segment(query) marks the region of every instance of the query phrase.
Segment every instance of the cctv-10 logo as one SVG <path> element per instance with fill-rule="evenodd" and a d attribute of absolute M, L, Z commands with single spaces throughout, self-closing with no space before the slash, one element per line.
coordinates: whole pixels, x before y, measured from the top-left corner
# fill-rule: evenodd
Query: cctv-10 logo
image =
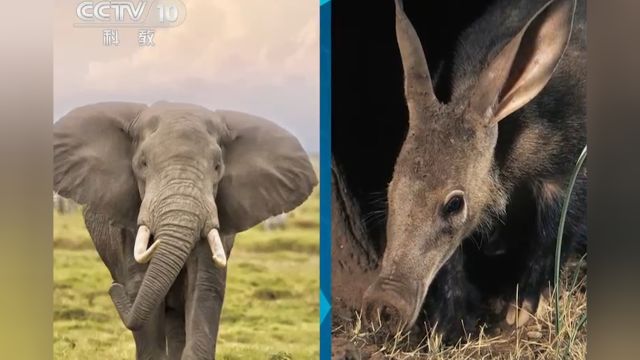
<path fill-rule="evenodd" d="M 116 27 L 123 26 L 173 27 L 182 23 L 186 16 L 186 9 L 183 3 L 179 0 L 157 0 L 153 1 L 137 0 L 120 0 L 116 1 L 84 1 L 78 4 L 76 11 L 77 16 L 80 21 L 76 26 L 103 26 L 107 25 Z"/>

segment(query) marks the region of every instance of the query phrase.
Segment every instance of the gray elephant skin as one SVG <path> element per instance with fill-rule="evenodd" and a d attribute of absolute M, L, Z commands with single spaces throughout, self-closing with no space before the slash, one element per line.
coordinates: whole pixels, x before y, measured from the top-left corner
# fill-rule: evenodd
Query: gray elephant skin
<path fill-rule="evenodd" d="M 74 109 L 54 124 L 53 135 L 54 191 L 83 205 L 85 223 L 99 255 L 108 268 L 114 281 L 109 292 L 124 325 L 134 333 L 137 359 L 213 359 L 226 282 L 226 261 L 230 254 L 236 233 L 243 231 L 274 215 L 292 210 L 307 198 L 318 181 L 307 154 L 294 136 L 270 121 L 255 116 L 233 111 L 213 111 L 196 105 L 162 102 L 150 106 L 136 103 L 112 102 L 88 105 Z"/>

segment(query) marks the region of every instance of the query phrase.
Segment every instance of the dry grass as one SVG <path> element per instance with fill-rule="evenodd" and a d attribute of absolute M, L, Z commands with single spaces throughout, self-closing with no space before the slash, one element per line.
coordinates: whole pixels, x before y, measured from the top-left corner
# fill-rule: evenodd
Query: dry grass
<path fill-rule="evenodd" d="M 586 261 L 582 259 L 570 264 L 562 274 L 560 301 L 561 320 L 559 330 L 556 334 L 553 296 L 541 300 L 537 314 L 526 326 L 518 330 L 489 335 L 483 328 L 478 337 L 459 343 L 455 346 L 444 346 L 439 336 L 433 334 L 419 341 L 418 345 L 409 341 L 410 334 L 381 335 L 378 330 L 365 329 L 358 314 L 354 322 L 334 329 L 334 338 L 347 340 L 362 354 L 362 358 L 381 359 L 385 358 L 402 359 L 431 359 L 435 360 L 454 359 L 585 359 L 587 350 L 587 337 L 586 322 L 587 306 Z"/>

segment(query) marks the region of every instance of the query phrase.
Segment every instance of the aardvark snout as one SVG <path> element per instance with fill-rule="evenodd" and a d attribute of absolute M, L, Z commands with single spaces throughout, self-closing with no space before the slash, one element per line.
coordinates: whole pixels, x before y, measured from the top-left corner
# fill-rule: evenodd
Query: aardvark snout
<path fill-rule="evenodd" d="M 385 278 L 380 278 L 370 286 L 365 293 L 363 299 L 363 314 L 365 322 L 374 328 L 381 327 L 392 333 L 404 330 L 412 326 L 415 321 L 416 307 L 415 295 L 416 291 L 412 290 L 412 286 L 404 284 L 396 280 Z"/>

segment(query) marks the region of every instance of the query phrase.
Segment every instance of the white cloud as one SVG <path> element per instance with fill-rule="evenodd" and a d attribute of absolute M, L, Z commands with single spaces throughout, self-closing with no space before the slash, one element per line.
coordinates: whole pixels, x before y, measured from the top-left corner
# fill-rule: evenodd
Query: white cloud
<path fill-rule="evenodd" d="M 54 44 L 56 114 L 90 101 L 118 100 L 144 101 L 156 101 L 158 96 L 168 100 L 199 102 L 206 106 L 233 108 L 279 119 L 290 129 L 305 132 L 302 137 L 307 139 L 307 148 L 317 149 L 319 66 L 319 6 L 317 0 L 183 0 L 187 8 L 186 22 L 175 28 L 156 29 L 155 47 L 138 48 L 136 29 L 120 30 L 121 46 L 117 49 L 102 47 L 100 29 L 72 28 L 75 7 L 67 5 L 58 9 Z"/>
<path fill-rule="evenodd" d="M 187 2 L 187 19 L 179 28 L 157 30 L 155 47 L 135 49 L 132 53 L 122 57 L 105 61 L 95 60 L 90 62 L 84 79 L 88 86 L 109 90 L 122 86 L 124 80 L 130 88 L 142 88 L 150 86 L 169 86 L 191 78 L 226 84 L 242 81 L 263 85 L 271 83 L 280 84 L 290 77 L 297 77 L 317 83 L 318 61 L 318 17 L 316 11 L 308 11 L 309 6 L 286 7 L 295 2 L 307 2 L 298 0 L 280 1 L 248 0 L 196 0 Z M 313 1 L 314 10 L 318 5 Z"/>

